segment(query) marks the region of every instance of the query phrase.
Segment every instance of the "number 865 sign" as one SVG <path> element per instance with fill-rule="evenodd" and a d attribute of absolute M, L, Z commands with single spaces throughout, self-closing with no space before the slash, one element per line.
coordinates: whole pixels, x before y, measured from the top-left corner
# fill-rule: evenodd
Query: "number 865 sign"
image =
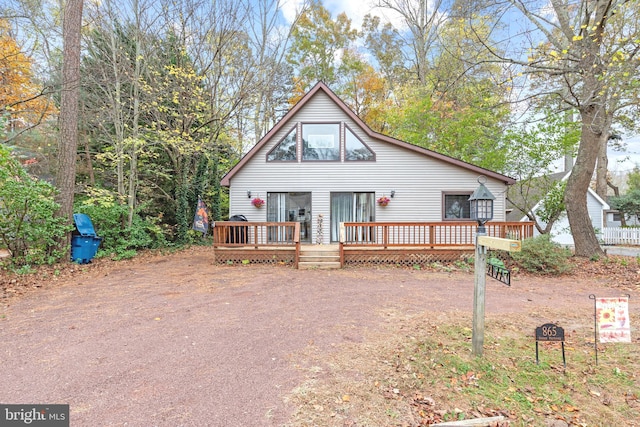
<path fill-rule="evenodd" d="M 535 332 L 536 342 L 536 363 L 539 364 L 539 354 L 538 343 L 539 341 L 556 342 L 561 342 L 562 346 L 562 354 L 564 367 L 566 368 L 566 362 L 564 344 L 564 329 L 561 327 L 551 323 L 548 323 L 536 328 Z"/>
<path fill-rule="evenodd" d="M 551 323 L 547 323 L 539 327 L 537 327 L 535 333 L 537 341 L 564 341 L 564 329 L 561 327 Z"/>

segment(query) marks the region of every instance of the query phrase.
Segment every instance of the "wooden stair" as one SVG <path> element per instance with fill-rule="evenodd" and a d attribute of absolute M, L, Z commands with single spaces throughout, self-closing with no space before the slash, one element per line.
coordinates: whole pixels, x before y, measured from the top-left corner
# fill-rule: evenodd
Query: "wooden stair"
<path fill-rule="evenodd" d="M 299 269 L 341 269 L 339 245 L 301 245 L 300 250 L 300 254 L 298 266 Z"/>

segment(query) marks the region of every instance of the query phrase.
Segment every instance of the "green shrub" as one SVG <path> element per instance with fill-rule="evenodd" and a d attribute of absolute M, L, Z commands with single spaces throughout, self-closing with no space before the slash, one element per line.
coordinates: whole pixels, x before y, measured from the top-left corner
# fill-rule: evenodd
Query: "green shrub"
<path fill-rule="evenodd" d="M 128 227 L 128 206 L 119 200 L 119 196 L 115 193 L 105 189 L 92 188 L 88 190 L 86 194 L 76 202 L 74 212 L 86 214 L 91 219 L 97 234 L 102 240 L 97 256 L 113 255 L 115 259 L 130 258 L 136 254 L 136 250 L 161 247 L 167 244 L 165 237 L 159 225 L 149 219 L 142 218 L 137 211 L 133 216 L 132 225 Z"/>
<path fill-rule="evenodd" d="M 511 257 L 518 267 L 528 272 L 557 275 L 564 273 L 570 270 L 570 264 L 568 261 L 571 256 L 570 250 L 562 247 L 552 241 L 550 235 L 547 234 L 523 240 L 521 252 L 511 252 Z"/>
<path fill-rule="evenodd" d="M 7 248 L 11 254 L 10 263 L 23 266 L 30 265 L 51 264 L 57 261 L 70 252 L 68 246 L 64 247 L 59 243 L 70 229 L 64 218 L 54 215 L 60 206 L 55 202 L 56 189 L 48 183 L 37 179 L 29 175 L 16 159 L 12 158 L 8 150 L 0 145 L 0 204 L 0 239 L 1 245 Z"/>

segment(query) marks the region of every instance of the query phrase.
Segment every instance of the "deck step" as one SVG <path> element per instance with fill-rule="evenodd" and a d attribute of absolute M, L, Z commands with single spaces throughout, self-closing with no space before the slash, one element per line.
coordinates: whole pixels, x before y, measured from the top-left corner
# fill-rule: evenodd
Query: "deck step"
<path fill-rule="evenodd" d="M 300 261 L 298 264 L 298 269 L 340 269 L 341 265 L 339 261 L 337 262 L 324 261 L 322 262 L 308 262 Z"/>
<path fill-rule="evenodd" d="M 341 268 L 339 247 L 335 245 L 310 245 L 301 247 L 300 252 L 300 256 L 298 266 L 299 269 L 337 269 Z"/>
<path fill-rule="evenodd" d="M 308 255 L 304 254 L 306 255 L 300 255 L 300 257 L 299 261 L 302 262 L 319 262 L 317 263 L 326 262 L 340 262 L 340 258 L 339 255 Z"/>

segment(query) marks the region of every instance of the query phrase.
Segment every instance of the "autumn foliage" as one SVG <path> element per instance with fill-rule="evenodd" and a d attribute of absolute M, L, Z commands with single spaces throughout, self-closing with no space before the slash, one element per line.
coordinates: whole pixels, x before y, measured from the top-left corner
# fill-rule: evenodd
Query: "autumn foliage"
<path fill-rule="evenodd" d="M 0 116 L 8 120 L 8 129 L 19 129 L 38 123 L 56 111 L 55 107 L 49 97 L 45 96 L 41 87 L 35 82 L 32 70 L 33 60 L 22 51 L 11 34 L 10 27 L 6 20 L 0 20 Z"/>

